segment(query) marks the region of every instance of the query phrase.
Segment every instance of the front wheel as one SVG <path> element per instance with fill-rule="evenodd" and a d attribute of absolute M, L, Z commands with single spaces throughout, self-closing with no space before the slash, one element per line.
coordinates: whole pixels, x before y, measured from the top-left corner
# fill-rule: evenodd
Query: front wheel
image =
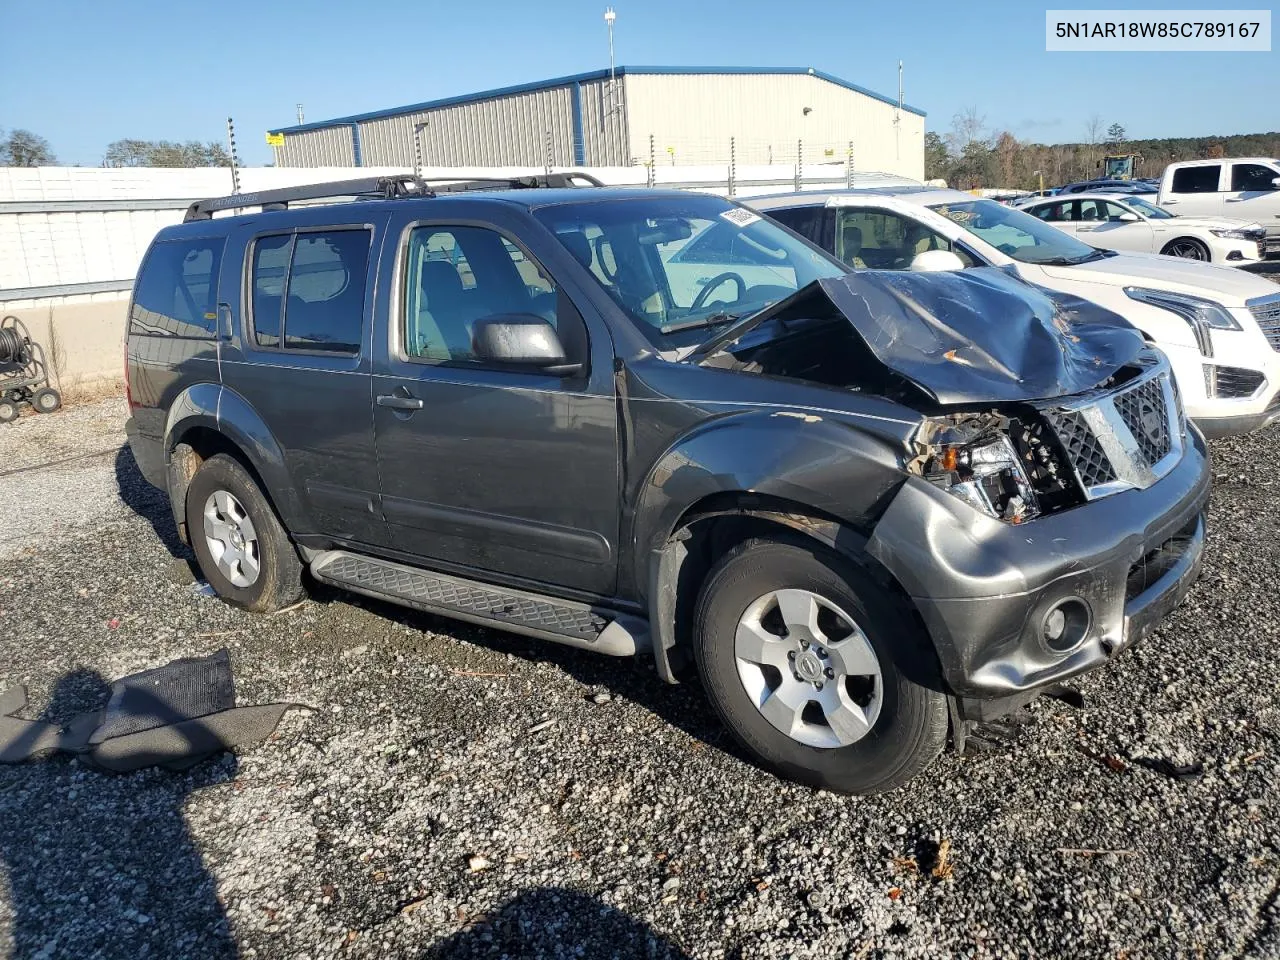
<path fill-rule="evenodd" d="M 16 402 L 8 398 L 0 398 L 0 424 L 10 423 L 16 420 L 20 414 L 20 408 Z"/>
<path fill-rule="evenodd" d="M 1164 255 L 1208 262 L 1210 258 L 1209 250 L 1202 242 L 1193 238 L 1186 237 L 1173 240 L 1161 251 Z"/>
<path fill-rule="evenodd" d="M 234 457 L 220 453 L 206 460 L 196 472 L 187 491 L 186 514 L 189 539 L 204 577 L 221 598 L 253 612 L 268 612 L 286 607 L 302 597 L 302 566 L 296 551 L 254 478 Z"/>
<path fill-rule="evenodd" d="M 709 574 L 695 612 L 696 659 L 705 687 L 719 715 L 742 744 L 768 768 L 781 775 L 817 787 L 852 793 L 882 792 L 899 785 L 923 770 L 943 750 L 948 728 L 947 704 L 936 680 L 936 661 L 920 628 L 885 589 L 852 562 L 816 544 L 795 540 L 753 539 L 726 553 Z"/>

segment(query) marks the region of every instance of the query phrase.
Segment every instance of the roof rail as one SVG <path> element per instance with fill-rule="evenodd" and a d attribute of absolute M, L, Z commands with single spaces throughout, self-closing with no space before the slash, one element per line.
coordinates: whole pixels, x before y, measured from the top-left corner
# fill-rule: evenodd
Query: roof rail
<path fill-rule="evenodd" d="M 290 203 L 316 199 L 340 197 L 393 199 L 407 197 L 435 197 L 438 193 L 501 188 L 513 189 L 564 188 L 577 186 L 576 181 L 583 181 L 592 186 L 600 187 L 605 185 L 594 176 L 579 171 L 504 178 L 478 178 L 463 180 L 451 178 L 422 178 L 409 174 L 355 179 L 258 191 L 196 201 L 189 206 L 184 217 L 184 222 L 211 219 L 216 211 L 258 207 L 267 210 L 286 210 Z"/>

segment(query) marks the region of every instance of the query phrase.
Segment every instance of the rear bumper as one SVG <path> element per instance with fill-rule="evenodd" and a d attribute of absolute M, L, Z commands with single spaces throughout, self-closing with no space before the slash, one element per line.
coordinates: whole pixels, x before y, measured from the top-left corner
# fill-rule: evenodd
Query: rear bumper
<path fill-rule="evenodd" d="M 163 442 L 158 438 L 152 438 L 140 432 L 135 418 L 131 417 L 125 423 L 125 432 L 130 449 L 142 475 L 151 484 L 163 490 L 166 486 L 166 471 L 163 452 Z"/>
<path fill-rule="evenodd" d="M 964 702 L 1015 698 L 1101 666 L 1120 651 L 1148 634 L 1183 598 L 1198 575 L 1204 540 L 1204 517 L 1211 477 L 1203 439 L 1192 429 L 1181 464 L 1146 490 L 1133 490 L 1096 500 L 1071 510 L 1015 526 L 986 518 L 944 492 L 913 478 L 900 490 L 873 533 L 867 549 L 905 586 L 932 637 L 947 687 Z M 1057 653 L 1042 640 L 1045 618 L 1058 603 L 1073 599 L 1089 607 L 1088 627 L 1077 647 Z M 980 705 L 971 704 L 970 715 L 981 712 Z"/>

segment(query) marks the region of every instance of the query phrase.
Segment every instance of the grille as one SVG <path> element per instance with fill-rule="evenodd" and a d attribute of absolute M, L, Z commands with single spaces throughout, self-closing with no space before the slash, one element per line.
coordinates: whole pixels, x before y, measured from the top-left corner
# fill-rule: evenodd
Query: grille
<path fill-rule="evenodd" d="M 1152 378 L 1115 397 L 1114 402 L 1117 411 L 1136 441 L 1142 456 L 1148 466 L 1154 465 L 1171 451 L 1171 434 L 1161 378 Z"/>
<path fill-rule="evenodd" d="M 1274 349 L 1280 350 L 1280 297 L 1259 303 L 1248 304 L 1250 311 L 1269 342 Z"/>
<path fill-rule="evenodd" d="M 1057 411 L 1049 414 L 1049 419 L 1082 483 L 1087 489 L 1117 479 L 1114 469 L 1089 425 L 1078 411 Z"/>
<path fill-rule="evenodd" d="M 1264 376 L 1260 371 L 1241 368 L 1220 366 L 1212 369 L 1217 396 L 1223 398 L 1235 398 L 1250 397 L 1257 391 L 1264 381 Z"/>

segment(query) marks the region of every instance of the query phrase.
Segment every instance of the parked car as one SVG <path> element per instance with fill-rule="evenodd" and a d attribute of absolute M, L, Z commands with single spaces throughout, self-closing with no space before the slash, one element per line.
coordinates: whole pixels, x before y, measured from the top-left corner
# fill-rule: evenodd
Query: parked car
<path fill-rule="evenodd" d="M 1022 211 L 951 190 L 904 189 L 788 194 L 749 199 L 748 203 L 857 267 L 897 270 L 1001 266 L 1033 284 L 1085 298 L 1124 316 L 1169 356 L 1189 415 L 1207 436 L 1224 436 L 1252 432 L 1280 416 L 1280 293 L 1270 281 L 1243 271 L 1155 255 L 1104 251 L 1088 245 Z"/>
<path fill-rule="evenodd" d="M 177 527 L 218 596 L 255 612 L 283 608 L 302 595 L 302 573 L 358 593 L 612 655 L 651 650 L 660 677 L 673 682 L 693 664 L 724 723 L 765 767 L 801 781 L 844 791 L 885 790 L 915 775 L 942 749 L 948 733 L 1027 701 L 1049 685 L 1102 665 L 1154 627 L 1185 594 L 1199 569 L 1210 475 L 1202 437 L 1187 426 L 1166 360 L 1118 316 L 1070 298 L 1054 299 L 995 269 L 953 274 L 859 274 L 771 221 L 721 197 L 645 189 L 529 188 L 557 177 L 437 195 L 413 178 L 275 191 L 199 203 L 151 244 L 134 287 L 127 346 L 130 446 L 146 478 L 168 493 Z M 250 199 L 268 211 L 209 219 Z M 336 193 L 384 198 L 293 206 Z M 1063 310 L 1080 321 L 1065 332 Z"/>
<path fill-rule="evenodd" d="M 1255 265 L 1265 258 L 1266 231 L 1259 223 L 1218 217 L 1177 216 L 1137 195 L 1096 192 L 1049 200 L 1039 199 L 1018 208 L 1093 246 L 1112 250 L 1160 254 L 1233 266 Z"/>
<path fill-rule="evenodd" d="M 1064 195 L 1096 192 L 1101 191 L 1134 195 L 1154 195 L 1159 191 L 1156 186 L 1145 180 L 1096 179 L 1087 181 L 1074 182 L 1060 187 L 1057 191 L 1057 195 Z"/>
<path fill-rule="evenodd" d="M 1170 164 L 1165 169 L 1161 180 L 1157 203 L 1180 215 L 1243 218 L 1261 223 L 1268 232 L 1267 256 L 1280 254 L 1280 160 L 1268 158 L 1230 158 L 1190 161 Z"/>

